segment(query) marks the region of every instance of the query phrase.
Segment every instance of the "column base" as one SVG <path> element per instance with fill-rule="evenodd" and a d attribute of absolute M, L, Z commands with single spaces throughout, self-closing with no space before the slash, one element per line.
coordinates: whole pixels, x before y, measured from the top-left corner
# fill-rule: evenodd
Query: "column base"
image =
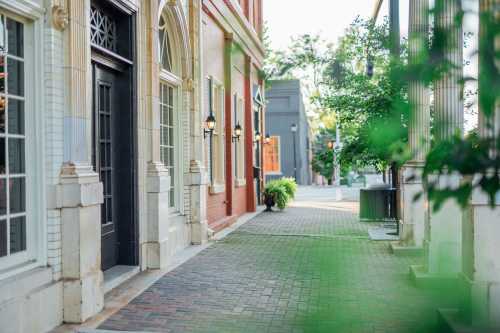
<path fill-rule="evenodd" d="M 399 243 L 390 243 L 389 245 L 389 249 L 390 253 L 391 253 L 398 257 L 420 257 L 424 255 L 424 248 L 420 246 L 408 246 L 402 245 Z"/>
<path fill-rule="evenodd" d="M 103 201 L 103 185 L 99 181 L 98 176 L 90 165 L 79 165 L 68 163 L 63 166 L 60 183 L 57 187 L 56 201 L 57 207 L 61 209 L 62 255 L 63 302 L 64 306 L 63 318 L 65 323 L 81 323 L 100 312 L 103 308 L 104 301 L 103 274 L 101 270 L 101 205 Z"/>
<path fill-rule="evenodd" d="M 500 331 L 500 327 L 495 328 L 493 327 L 481 327 L 472 325 L 464 321 L 461 316 L 459 310 L 455 309 L 438 309 L 438 324 L 439 332 L 448 333 L 496 333 Z"/>
<path fill-rule="evenodd" d="M 427 268 L 430 274 L 441 276 L 451 276 L 456 275 L 462 272 L 463 265 L 462 260 L 462 234 L 462 221 L 464 214 L 464 210 L 455 200 L 448 200 L 442 206 L 439 211 L 429 211 L 429 218 L 428 226 L 429 234 L 428 241 Z M 458 175 L 446 175 L 444 176 L 432 176 L 437 178 L 439 188 L 458 188 L 461 182 L 461 177 Z"/>
<path fill-rule="evenodd" d="M 201 245 L 208 242 L 209 236 L 208 222 L 206 217 L 207 203 L 207 187 L 208 181 L 205 169 L 200 161 L 192 160 L 190 167 L 190 184 L 191 186 L 190 190 L 191 200 L 191 243 L 194 245 Z"/>
<path fill-rule="evenodd" d="M 64 295 L 63 298 L 63 315 L 65 323 L 76 324 L 82 323 L 102 311 L 104 304 L 103 275 L 100 270 L 97 272 L 77 280 L 65 280 L 63 284 Z"/>
<path fill-rule="evenodd" d="M 148 265 L 147 269 L 159 269 L 159 270 L 167 268 L 170 262 L 169 261 L 170 256 L 169 254 L 168 239 L 163 241 L 146 243 L 143 248 L 146 254 L 147 261 Z"/>
<path fill-rule="evenodd" d="M 205 220 L 205 222 L 192 223 L 191 226 L 191 241 L 193 245 L 202 245 L 207 243 L 209 239 L 209 231 L 208 224 Z"/>
<path fill-rule="evenodd" d="M 401 193 L 400 197 L 401 215 L 401 240 L 400 245 L 405 246 L 414 246 L 421 247 L 423 243 L 425 231 L 426 207 L 424 196 L 422 196 L 419 200 L 415 201 L 415 197 L 424 192 L 422 177 L 423 164 L 416 162 L 409 162 L 402 168 L 401 177 Z"/>
<path fill-rule="evenodd" d="M 148 211 L 147 240 L 142 246 L 145 255 L 146 269 L 162 269 L 167 267 L 169 262 L 168 244 L 168 235 L 170 223 L 169 216 L 169 206 L 168 208 L 169 197 L 170 177 L 167 170 L 161 162 L 151 162 L 148 164 L 147 183 L 147 207 Z"/>
<path fill-rule="evenodd" d="M 459 283 L 458 275 L 456 274 L 443 275 L 433 274 L 429 273 L 427 269 L 423 266 L 419 265 L 412 265 L 409 269 L 410 278 L 412 282 L 416 287 L 426 289 L 452 289 L 458 287 Z"/>

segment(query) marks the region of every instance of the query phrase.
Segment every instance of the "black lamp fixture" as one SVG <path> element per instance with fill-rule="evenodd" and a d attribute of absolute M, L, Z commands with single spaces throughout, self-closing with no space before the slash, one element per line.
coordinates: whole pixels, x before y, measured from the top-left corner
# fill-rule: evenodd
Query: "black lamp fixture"
<path fill-rule="evenodd" d="M 271 138 L 269 134 L 270 133 L 266 134 L 264 141 L 264 145 L 265 143 L 266 145 L 271 143 Z"/>
<path fill-rule="evenodd" d="M 239 142 L 242 134 L 242 128 L 240 124 L 239 123 L 235 125 L 234 131 L 234 135 L 232 137 L 232 142 Z"/>
<path fill-rule="evenodd" d="M 204 136 L 206 139 L 207 135 L 212 136 L 216 126 L 216 121 L 215 117 L 211 114 L 210 114 L 205 121 Z"/>
<path fill-rule="evenodd" d="M 297 132 L 298 128 L 296 124 L 292 124 L 290 128 L 293 133 Z"/>
<path fill-rule="evenodd" d="M 258 130 L 256 133 L 255 131 L 254 142 L 255 143 L 259 143 L 261 141 L 262 137 L 261 133 Z"/>

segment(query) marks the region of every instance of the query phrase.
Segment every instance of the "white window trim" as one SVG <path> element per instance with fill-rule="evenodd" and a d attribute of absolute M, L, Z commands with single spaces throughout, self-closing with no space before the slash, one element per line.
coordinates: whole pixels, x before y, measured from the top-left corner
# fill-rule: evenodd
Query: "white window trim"
<path fill-rule="evenodd" d="M 217 194 L 224 193 L 225 191 L 225 184 L 220 184 L 214 183 L 216 184 L 212 184 L 209 186 L 209 190 L 210 194 Z"/>
<path fill-rule="evenodd" d="M 159 75 L 160 83 L 171 85 L 174 89 L 174 141 L 174 150 L 175 158 L 174 162 L 175 174 L 175 189 L 174 207 L 169 207 L 169 216 L 183 215 L 185 207 L 184 196 L 184 164 L 183 153 L 184 147 L 182 134 L 184 130 L 182 122 L 182 113 L 184 109 L 183 91 L 182 87 L 183 81 L 181 77 L 176 73 L 182 68 L 181 64 L 180 55 L 177 50 L 180 43 L 174 27 L 171 23 L 170 17 L 167 13 L 162 13 L 169 32 L 173 32 L 170 35 L 172 66 L 172 73 L 161 67 L 163 66 L 159 62 Z"/>
<path fill-rule="evenodd" d="M 246 186 L 246 174 L 245 165 L 246 161 L 245 146 L 246 141 L 245 130 L 246 130 L 245 123 L 245 103 L 243 98 L 237 93 L 235 93 L 233 101 L 237 103 L 235 104 L 237 118 L 234 124 L 239 123 L 242 128 L 242 134 L 239 139 L 235 144 L 235 150 L 237 151 L 237 155 L 238 159 L 234 161 L 235 165 L 235 178 L 234 182 L 236 187 L 241 187 Z"/>
<path fill-rule="evenodd" d="M 216 127 L 213 133 L 213 145 L 212 156 L 208 157 L 212 159 L 211 164 L 213 176 L 209 188 L 211 194 L 219 194 L 225 192 L 225 179 L 226 175 L 225 164 L 225 114 L 226 110 L 225 99 L 225 88 L 221 81 L 218 80 L 212 76 L 208 76 L 212 81 L 212 108 L 216 121 Z"/>
<path fill-rule="evenodd" d="M 24 23 L 24 64 L 25 76 L 24 80 L 25 86 L 25 124 L 26 188 L 26 242 L 27 250 L 8 257 L 0 258 L 0 280 L 47 264 L 47 241 L 46 237 L 47 227 L 45 188 L 46 184 L 45 175 L 45 133 L 44 128 L 45 124 L 44 101 L 43 75 L 44 71 L 43 52 L 43 13 L 36 7 L 25 1 L 15 2 L 0 0 L 0 5 L 15 13 L 2 13 Z M 41 110 L 34 107 L 42 104 Z M 33 75 L 28 79 L 28 74 Z"/>
<path fill-rule="evenodd" d="M 238 187 L 242 187 L 246 186 L 247 183 L 246 180 L 247 179 L 239 178 L 235 180 L 235 186 Z"/>

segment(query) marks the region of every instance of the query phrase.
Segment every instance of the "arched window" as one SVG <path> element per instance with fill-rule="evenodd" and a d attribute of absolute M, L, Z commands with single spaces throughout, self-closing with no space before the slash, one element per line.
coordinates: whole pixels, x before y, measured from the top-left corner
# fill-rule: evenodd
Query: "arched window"
<path fill-rule="evenodd" d="M 182 208 L 182 177 L 182 141 L 180 137 L 181 132 L 180 109 L 181 109 L 180 86 L 182 82 L 180 78 L 180 68 L 178 55 L 174 52 L 176 43 L 169 20 L 168 12 L 164 12 L 159 19 L 159 54 L 160 76 L 159 99 L 160 97 L 160 157 L 162 162 L 169 171 L 170 181 L 169 206 L 172 212 L 180 212 Z"/>
<path fill-rule="evenodd" d="M 160 18 L 159 27 L 159 32 L 160 54 L 160 61 L 162 69 L 172 73 L 172 51 L 171 46 L 170 37 L 166 21 L 165 21 L 163 14 Z"/>

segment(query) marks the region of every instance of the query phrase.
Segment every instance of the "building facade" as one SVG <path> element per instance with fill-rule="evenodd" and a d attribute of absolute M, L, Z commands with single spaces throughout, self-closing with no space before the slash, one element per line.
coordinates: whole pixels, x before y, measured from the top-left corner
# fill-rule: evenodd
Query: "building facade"
<path fill-rule="evenodd" d="M 283 177 L 294 177 L 299 185 L 310 185 L 312 182 L 312 173 L 311 162 L 312 158 L 311 141 L 311 132 L 305 108 L 300 80 L 277 80 L 269 82 L 269 87 L 266 92 L 267 107 L 266 112 L 266 135 L 269 135 L 269 143 L 264 147 L 265 176 L 267 180 L 270 180 Z"/>
<path fill-rule="evenodd" d="M 202 23 L 203 83 L 205 95 L 203 96 L 204 106 L 203 111 L 205 117 L 213 116 L 216 121 L 215 131 L 206 138 L 208 143 L 205 147 L 206 167 L 208 174 L 208 205 L 207 209 L 209 229 L 217 231 L 233 223 L 239 215 L 249 211 L 254 211 L 260 199 L 262 172 L 260 168 L 261 163 L 262 141 L 257 139 L 262 138 L 264 106 L 262 98 L 262 81 L 259 76 L 263 59 L 263 51 L 260 36 L 262 32 L 262 0 L 243 0 L 238 2 L 228 1 L 207 1 L 203 3 Z M 242 134 L 237 133 L 236 128 L 240 130 Z"/>
<path fill-rule="evenodd" d="M 261 143 L 254 143 L 254 128 L 260 128 L 263 111 L 258 73 L 264 56 L 260 37 L 262 6 L 260 2 L 185 0 L 80 0 L 0 0 L 0 217 L 0 321 L 5 332 L 45 332 L 62 323 L 80 323 L 98 314 L 104 306 L 104 294 L 110 287 L 107 277 L 119 271 L 130 272 L 165 268 L 176 253 L 190 245 L 206 242 L 209 236 L 209 223 L 225 218 L 212 208 L 218 194 L 223 198 L 226 216 L 237 216 L 254 209 L 257 201 L 256 184 L 262 183 L 260 175 L 253 170 Z M 213 133 L 206 134 L 206 115 L 218 112 L 220 117 Z M 243 134 L 239 141 L 235 140 L 233 122 L 241 122 Z"/>

